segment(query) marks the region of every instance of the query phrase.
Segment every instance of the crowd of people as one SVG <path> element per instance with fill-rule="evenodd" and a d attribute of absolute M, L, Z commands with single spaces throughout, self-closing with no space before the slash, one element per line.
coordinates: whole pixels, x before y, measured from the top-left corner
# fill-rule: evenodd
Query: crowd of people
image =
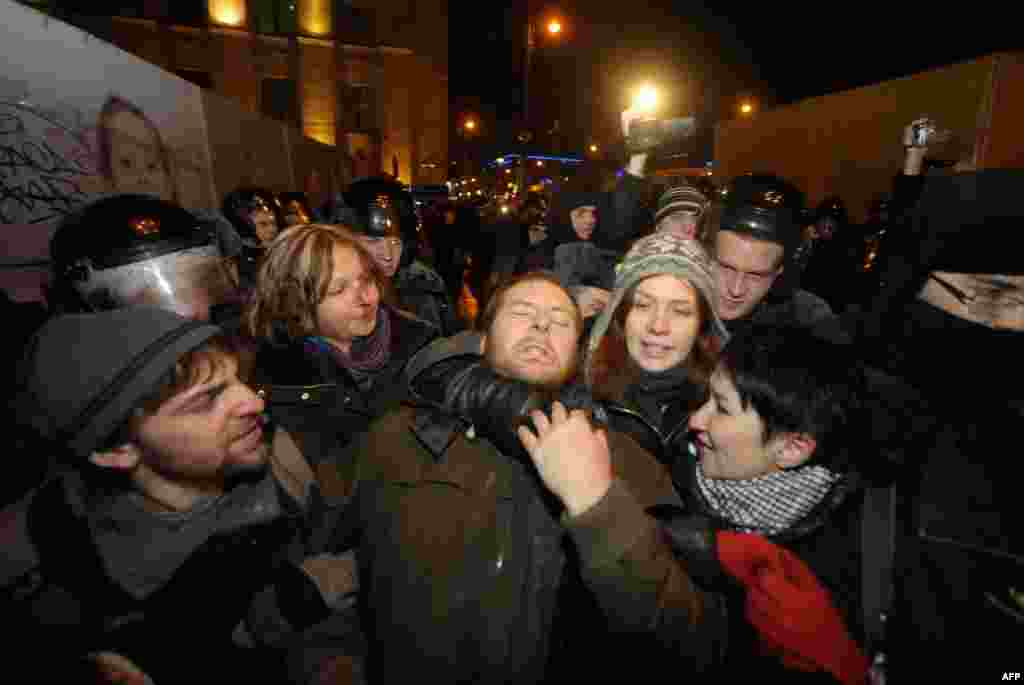
<path fill-rule="evenodd" d="M 42 654 L 32 672 L 54 681 L 158 684 L 191 682 L 374 683 L 424 675 L 439 682 L 536 683 L 575 679 L 617 680 L 646 673 L 711 682 L 747 677 L 851 684 L 916 681 L 924 674 L 1014 670 L 1011 645 L 1024 617 L 1020 539 L 1012 519 L 1011 438 L 1024 413 L 1014 349 L 1024 329 L 1024 262 L 1020 257 L 1022 171 L 924 168 L 922 141 L 914 138 L 896 185 L 900 199 L 870 231 L 852 228 L 843 202 L 831 197 L 812 213 L 795 184 L 767 172 L 741 175 L 720 192 L 688 184 L 665 189 L 651 207 L 646 153 L 633 151 L 614 184 L 580 181 L 551 198 L 526 196 L 515 214 L 483 225 L 474 209 L 445 201 L 422 208 L 394 178 L 361 178 L 320 209 L 301 196 L 245 187 L 228 194 L 219 212 L 192 212 L 148 194 L 106 196 L 64 220 L 53 237 L 49 311 L 19 335 L 6 412 L 14 459 L 1 517 L 0 602 L 12 655 Z M 466 288 L 480 301 L 478 317 L 461 316 L 455 301 Z"/>

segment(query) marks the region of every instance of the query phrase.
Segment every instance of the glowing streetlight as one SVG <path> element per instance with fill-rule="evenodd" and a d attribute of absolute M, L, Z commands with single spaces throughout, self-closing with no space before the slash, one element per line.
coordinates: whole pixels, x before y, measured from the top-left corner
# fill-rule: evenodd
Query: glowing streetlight
<path fill-rule="evenodd" d="M 496 163 L 499 165 L 504 165 L 505 163 L 505 159 L 504 157 L 500 157 L 496 159 Z"/>
<path fill-rule="evenodd" d="M 592 144 L 588 147 L 591 153 L 595 153 L 598 151 L 598 147 L 596 144 Z"/>
<path fill-rule="evenodd" d="M 476 127 L 476 122 L 472 119 L 468 119 L 464 124 L 464 128 L 468 131 L 473 131 Z"/>
<path fill-rule="evenodd" d="M 543 161 L 539 160 L 536 161 L 536 166 L 539 167 L 543 167 Z"/>
<path fill-rule="evenodd" d="M 557 35 L 561 33 L 562 29 L 562 25 L 560 21 L 556 19 L 553 19 L 548 22 L 547 27 L 548 33 L 552 35 Z"/>
<path fill-rule="evenodd" d="M 639 88 L 635 94 L 633 100 L 633 109 L 643 112 L 652 112 L 657 107 L 658 99 L 658 92 L 652 85 L 644 85 Z"/>
<path fill-rule="evenodd" d="M 740 105 L 739 109 L 742 114 L 747 115 L 752 114 L 754 110 L 754 106 L 752 102 L 748 101 L 743 101 Z"/>

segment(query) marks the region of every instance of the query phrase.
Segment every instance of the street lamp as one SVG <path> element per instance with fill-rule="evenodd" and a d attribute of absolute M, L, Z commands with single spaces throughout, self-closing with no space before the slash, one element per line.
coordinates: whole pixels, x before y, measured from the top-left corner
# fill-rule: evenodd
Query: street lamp
<path fill-rule="evenodd" d="M 470 171 L 470 160 L 471 156 L 470 145 L 470 141 L 478 132 L 478 127 L 477 122 L 471 114 L 464 119 L 459 130 L 464 141 L 465 157 L 464 175 L 468 175 Z"/>
<path fill-rule="evenodd" d="M 632 108 L 638 112 L 651 113 L 657 108 L 658 100 L 658 91 L 653 85 L 642 85 L 636 92 L 634 96 Z"/>
<path fill-rule="evenodd" d="M 524 66 L 522 102 L 523 123 L 525 128 L 529 130 L 529 78 L 532 60 L 532 54 L 535 48 L 535 33 L 533 21 L 533 17 L 527 16 L 525 31 L 525 57 Z M 521 148 L 521 163 L 518 176 L 518 188 L 521 193 L 526 186 L 526 158 L 528 139 L 524 140 L 525 136 L 520 136 Z M 552 17 L 547 20 L 546 28 L 547 34 L 552 37 L 560 36 L 564 27 L 562 21 L 556 17 Z"/>
<path fill-rule="evenodd" d="M 591 144 L 589 147 L 589 151 L 592 153 L 597 153 L 599 147 L 595 144 Z"/>

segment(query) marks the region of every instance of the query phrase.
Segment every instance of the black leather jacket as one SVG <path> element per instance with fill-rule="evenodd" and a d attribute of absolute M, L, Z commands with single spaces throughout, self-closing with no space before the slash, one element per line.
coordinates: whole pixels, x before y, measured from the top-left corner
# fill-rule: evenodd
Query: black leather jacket
<path fill-rule="evenodd" d="M 399 406 L 407 397 L 407 385 L 402 374 L 409 358 L 436 336 L 436 328 L 426 322 L 394 309 L 388 309 L 391 317 L 392 340 L 389 360 L 383 368 L 373 374 L 369 387 L 361 388 L 354 377 L 327 353 L 298 341 L 282 346 L 267 343 L 258 351 L 255 363 L 253 385 L 266 402 L 271 419 L 285 428 L 294 437 L 302 452 L 313 465 L 328 459 L 340 466 L 346 461 L 345 450 L 356 436 L 367 430 L 372 421 Z"/>
<path fill-rule="evenodd" d="M 685 454 L 690 415 L 699 408 L 704 399 L 705 392 L 695 384 L 685 381 L 665 388 L 646 387 L 641 383 L 636 383 L 627 389 L 622 402 L 604 401 L 603 405 L 607 411 L 610 425 L 616 429 L 629 435 L 664 464 L 671 466 L 679 454 Z"/>

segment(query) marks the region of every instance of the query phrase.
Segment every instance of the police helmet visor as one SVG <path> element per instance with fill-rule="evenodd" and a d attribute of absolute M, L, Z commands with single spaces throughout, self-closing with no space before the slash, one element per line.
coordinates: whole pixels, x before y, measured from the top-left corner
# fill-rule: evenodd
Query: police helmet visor
<path fill-rule="evenodd" d="M 211 307 L 228 302 L 235 292 L 235 280 L 227 264 L 213 244 L 161 255 L 154 258 L 97 270 L 90 270 L 88 278 L 73 283 L 81 296 L 96 309 L 106 309 L 143 304 L 161 307 L 192 319 L 209 320 Z"/>

